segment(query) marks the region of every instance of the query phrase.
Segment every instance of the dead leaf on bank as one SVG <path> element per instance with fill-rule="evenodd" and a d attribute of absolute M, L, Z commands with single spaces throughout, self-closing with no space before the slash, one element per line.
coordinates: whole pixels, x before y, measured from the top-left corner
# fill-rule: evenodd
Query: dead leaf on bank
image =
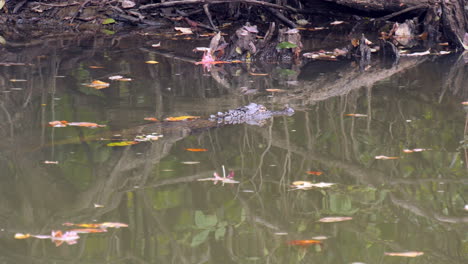
<path fill-rule="evenodd" d="M 381 155 L 379 156 L 375 156 L 375 159 L 384 160 L 390 160 L 399 159 L 399 157 L 390 157 Z"/>
<path fill-rule="evenodd" d="M 149 121 L 156 122 L 159 120 L 157 118 L 151 117 L 145 117 L 144 120 Z"/>
<path fill-rule="evenodd" d="M 164 119 L 164 120 L 172 122 L 183 121 L 191 120 L 195 119 L 199 119 L 201 117 L 199 116 L 179 116 L 177 117 L 169 117 Z"/>
<path fill-rule="evenodd" d="M 367 117 L 367 115 L 365 114 L 358 114 L 355 113 L 351 114 L 347 114 L 344 116 L 357 117 Z"/>
<path fill-rule="evenodd" d="M 134 2 L 130 0 L 123 0 L 121 4 L 122 6 L 122 8 L 126 9 L 134 7 L 136 5 L 135 2 Z"/>
<path fill-rule="evenodd" d="M 326 223 L 330 223 L 346 221 L 352 220 L 352 217 L 325 217 L 318 220 L 320 222 Z"/>
<path fill-rule="evenodd" d="M 183 34 L 193 34 L 192 30 L 190 29 L 192 28 L 180 27 L 175 27 L 174 29 L 181 32 Z"/>
<path fill-rule="evenodd" d="M 186 148 L 185 150 L 192 152 L 204 152 L 208 151 L 208 149 L 202 148 Z"/>
<path fill-rule="evenodd" d="M 384 254 L 388 256 L 392 256 L 409 257 L 415 257 L 420 256 L 424 254 L 424 252 L 412 251 L 408 251 L 410 252 L 385 252 Z"/>
<path fill-rule="evenodd" d="M 110 84 L 99 80 L 96 80 L 88 84 L 84 84 L 87 86 L 92 88 L 99 89 L 108 88 Z"/>

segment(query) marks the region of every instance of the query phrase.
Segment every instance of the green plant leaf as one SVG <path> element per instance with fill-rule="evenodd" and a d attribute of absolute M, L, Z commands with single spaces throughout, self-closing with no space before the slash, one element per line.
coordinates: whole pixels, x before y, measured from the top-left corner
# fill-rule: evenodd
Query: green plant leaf
<path fill-rule="evenodd" d="M 203 229 L 208 229 L 213 227 L 216 226 L 217 222 L 217 218 L 216 215 L 204 215 L 202 211 L 197 210 L 195 213 L 195 223 L 198 228 Z"/>
<path fill-rule="evenodd" d="M 110 30 L 106 29 L 102 29 L 101 32 L 107 35 L 111 35 L 115 34 L 115 31 Z"/>
<path fill-rule="evenodd" d="M 288 42 L 283 42 L 279 43 L 276 47 L 277 49 L 281 49 L 296 48 L 297 46 L 298 45 Z"/>
<path fill-rule="evenodd" d="M 128 146 L 137 144 L 140 142 L 132 141 L 120 141 L 122 142 L 117 142 L 109 143 L 106 145 L 112 147 L 121 146 Z"/>
<path fill-rule="evenodd" d="M 224 237 L 226 230 L 227 229 L 223 226 L 219 228 L 215 231 L 215 239 L 218 240 L 219 240 Z"/>
<path fill-rule="evenodd" d="M 102 22 L 103 25 L 112 24 L 117 22 L 112 18 L 106 18 L 108 19 L 104 19 Z"/>
<path fill-rule="evenodd" d="M 209 230 L 203 230 L 192 238 L 191 247 L 195 247 L 201 244 L 206 241 L 210 232 Z"/>

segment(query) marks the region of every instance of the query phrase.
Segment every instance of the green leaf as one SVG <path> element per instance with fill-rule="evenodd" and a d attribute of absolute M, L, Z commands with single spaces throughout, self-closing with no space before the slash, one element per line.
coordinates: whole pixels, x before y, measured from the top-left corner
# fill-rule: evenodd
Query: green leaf
<path fill-rule="evenodd" d="M 198 228 L 203 229 L 208 229 L 213 227 L 216 226 L 217 222 L 217 218 L 216 215 L 204 215 L 202 211 L 197 210 L 195 213 L 195 223 Z"/>
<path fill-rule="evenodd" d="M 206 241 L 210 232 L 209 230 L 203 230 L 203 231 L 194 236 L 192 240 L 191 245 L 193 247 L 195 247 L 201 244 Z"/>
<path fill-rule="evenodd" d="M 218 240 L 219 240 L 224 237 L 226 230 L 226 229 L 224 226 L 219 228 L 215 231 L 215 239 Z"/>
<path fill-rule="evenodd" d="M 297 46 L 298 45 L 288 42 L 283 42 L 279 43 L 276 47 L 277 49 L 281 49 L 296 48 Z"/>
<path fill-rule="evenodd" d="M 110 30 L 106 29 L 102 29 L 101 32 L 107 35 L 111 35 L 115 34 L 115 31 Z"/>
<path fill-rule="evenodd" d="M 104 25 L 116 23 L 116 21 L 112 18 L 108 18 L 102 21 L 103 26 Z"/>

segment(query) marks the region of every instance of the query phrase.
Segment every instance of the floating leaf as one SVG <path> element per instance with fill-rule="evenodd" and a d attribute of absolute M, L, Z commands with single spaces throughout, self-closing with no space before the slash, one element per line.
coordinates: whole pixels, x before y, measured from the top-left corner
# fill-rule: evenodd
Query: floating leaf
<path fill-rule="evenodd" d="M 116 75 L 114 76 L 107 77 L 111 80 L 118 80 L 123 78 L 123 76 L 119 75 Z"/>
<path fill-rule="evenodd" d="M 140 143 L 136 141 L 122 141 L 120 142 L 116 142 L 108 143 L 107 146 L 114 147 L 120 147 L 134 145 Z"/>
<path fill-rule="evenodd" d="M 187 151 L 194 152 L 204 152 L 208 151 L 208 149 L 200 148 L 186 148 Z"/>
<path fill-rule="evenodd" d="M 89 68 L 94 69 L 102 69 L 105 67 L 101 66 L 89 66 Z"/>
<path fill-rule="evenodd" d="M 150 46 L 155 47 L 160 47 L 161 46 L 161 42 L 160 42 L 156 44 L 153 44 Z"/>
<path fill-rule="evenodd" d="M 365 114 L 358 114 L 352 113 L 354 114 L 347 114 L 344 116 L 359 117 L 367 117 L 367 115 Z"/>
<path fill-rule="evenodd" d="M 290 245 L 307 246 L 317 244 L 322 244 L 322 241 L 318 240 L 293 240 L 286 242 Z"/>
<path fill-rule="evenodd" d="M 264 89 L 268 92 L 277 93 L 282 93 L 287 92 L 287 90 L 281 89 Z"/>
<path fill-rule="evenodd" d="M 104 19 L 102 22 L 103 25 L 112 24 L 117 22 L 112 18 L 106 18 L 108 19 Z"/>
<path fill-rule="evenodd" d="M 344 21 L 334 21 L 329 24 L 331 25 L 339 25 L 344 23 Z"/>
<path fill-rule="evenodd" d="M 96 80 L 90 83 L 91 84 L 86 84 L 86 86 L 97 89 L 101 89 L 109 87 L 110 84 L 99 80 Z"/>
<path fill-rule="evenodd" d="M 76 244 L 78 239 L 80 238 L 77 233 L 69 231 L 62 233 L 62 231 L 58 230 L 60 231 L 52 231 L 52 235 L 51 237 L 52 241 L 56 244 L 57 247 L 61 245 L 64 242 L 70 245 Z"/>
<path fill-rule="evenodd" d="M 197 119 L 201 117 L 199 116 L 180 116 L 176 117 L 169 117 L 164 119 L 167 121 L 172 121 L 170 122 L 180 121 L 184 121 L 188 120 Z"/>
<path fill-rule="evenodd" d="M 316 237 L 312 237 L 312 239 L 319 240 L 325 240 L 329 238 L 326 236 L 314 236 Z"/>
<path fill-rule="evenodd" d="M 310 175 L 314 175 L 319 176 L 323 174 L 323 172 L 317 171 L 307 171 L 306 173 Z"/>
<path fill-rule="evenodd" d="M 68 123 L 67 121 L 51 121 L 50 123 L 49 121 L 49 126 L 56 127 L 66 127 Z"/>
<path fill-rule="evenodd" d="M 386 160 L 400 159 L 398 158 L 400 157 L 391 157 L 380 155 L 382 156 L 375 156 L 375 159 Z"/>
<path fill-rule="evenodd" d="M 181 32 L 183 34 L 193 34 L 192 30 L 190 29 L 192 28 L 180 27 L 175 27 L 174 29 Z"/>
<path fill-rule="evenodd" d="M 117 81 L 124 82 L 128 82 L 133 80 L 130 78 L 122 78 L 117 80 Z"/>
<path fill-rule="evenodd" d="M 68 231 L 73 232 L 74 232 L 78 234 L 81 233 L 100 233 L 107 232 L 107 230 L 106 229 L 90 228 L 86 228 L 82 229 L 73 229 Z"/>
<path fill-rule="evenodd" d="M 336 184 L 334 183 L 327 183 L 323 182 L 317 183 L 312 183 L 308 181 L 297 181 L 293 182 L 291 187 L 296 190 L 300 190 L 298 189 L 304 190 L 308 190 L 314 188 L 327 188 L 332 186 Z"/>
<path fill-rule="evenodd" d="M 59 164 L 59 162 L 57 161 L 45 161 L 42 163 L 47 164 Z"/>
<path fill-rule="evenodd" d="M 97 208 L 102 208 L 105 206 L 103 205 L 94 203 L 94 207 Z"/>
<path fill-rule="evenodd" d="M 14 236 L 15 239 L 25 239 L 31 237 L 31 236 L 30 234 L 16 233 Z"/>
<path fill-rule="evenodd" d="M 385 252 L 384 254 L 388 256 L 392 256 L 409 257 L 415 257 L 420 256 L 424 254 L 424 252 L 412 251 L 408 251 L 410 252 Z"/>
<path fill-rule="evenodd" d="M 149 121 L 157 122 L 159 120 L 157 118 L 151 117 L 148 117 L 144 118 L 144 120 Z"/>
<path fill-rule="evenodd" d="M 463 105 L 468 105 L 468 101 L 464 101 L 466 102 L 462 102 Z"/>
<path fill-rule="evenodd" d="M 417 148 L 415 149 L 403 149 L 404 154 L 405 153 L 408 153 L 421 152 L 430 150 L 431 149 Z"/>
<path fill-rule="evenodd" d="M 22 79 L 10 79 L 10 82 L 25 82 L 28 80 Z"/>
<path fill-rule="evenodd" d="M 199 164 L 201 162 L 197 161 L 185 161 L 180 163 L 184 164 L 189 165 Z"/>
<path fill-rule="evenodd" d="M 282 42 L 278 44 L 277 44 L 276 48 L 279 49 L 283 49 L 294 48 L 299 47 L 295 44 L 290 42 L 284 41 L 286 42 Z"/>
<path fill-rule="evenodd" d="M 328 223 L 340 222 L 345 221 L 352 220 L 352 217 L 324 217 L 326 218 L 322 218 L 318 220 L 319 222 Z"/>
<path fill-rule="evenodd" d="M 92 128 L 104 127 L 107 125 L 100 125 L 95 123 L 87 122 L 70 122 L 66 125 L 71 126 L 87 127 Z"/>
<path fill-rule="evenodd" d="M 255 76 L 267 76 L 270 74 L 266 73 L 259 73 L 249 72 L 250 75 Z"/>
<path fill-rule="evenodd" d="M 159 62 L 158 61 L 150 60 L 149 61 L 145 61 L 145 63 L 150 64 L 158 64 Z"/>

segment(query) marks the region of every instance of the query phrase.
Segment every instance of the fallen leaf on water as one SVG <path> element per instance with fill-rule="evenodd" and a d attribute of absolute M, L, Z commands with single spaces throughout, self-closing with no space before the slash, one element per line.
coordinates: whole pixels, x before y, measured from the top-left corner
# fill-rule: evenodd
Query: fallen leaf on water
<path fill-rule="evenodd" d="M 150 64 L 157 64 L 160 62 L 156 61 L 150 60 L 149 61 L 145 61 L 145 63 Z"/>
<path fill-rule="evenodd" d="M 329 238 L 326 236 L 314 236 L 316 237 L 312 237 L 312 239 L 317 240 L 325 240 Z"/>
<path fill-rule="evenodd" d="M 64 223 L 61 225 L 68 226 L 76 226 L 86 228 L 98 228 L 102 229 L 111 228 L 115 228 L 128 227 L 128 225 L 124 223 L 114 222 L 93 223 L 82 223 L 78 224 L 72 223 L 66 222 L 68 223 Z"/>
<path fill-rule="evenodd" d="M 331 25 L 339 25 L 344 23 L 344 21 L 334 21 L 329 24 Z"/>
<path fill-rule="evenodd" d="M 102 228 L 119 228 L 128 227 L 128 224 L 115 222 L 103 222 L 105 223 L 101 223 L 100 226 Z"/>
<path fill-rule="evenodd" d="M 322 218 L 318 220 L 319 222 L 328 223 L 340 222 L 345 221 L 352 220 L 352 217 L 325 217 L 323 218 Z"/>
<path fill-rule="evenodd" d="M 118 147 L 134 145 L 140 143 L 136 141 L 122 141 L 120 142 L 116 142 L 108 143 L 107 146 L 112 147 Z"/>
<path fill-rule="evenodd" d="M 149 121 L 157 122 L 159 120 L 157 118 L 151 117 L 148 117 L 144 118 L 144 120 Z"/>
<path fill-rule="evenodd" d="M 367 115 L 365 114 L 356 114 L 352 113 L 354 114 L 346 114 L 346 116 L 357 117 L 367 117 Z"/>
<path fill-rule="evenodd" d="M 398 158 L 400 157 L 391 157 L 380 155 L 382 156 L 375 156 L 375 159 L 386 160 L 400 159 Z"/>
<path fill-rule="evenodd" d="M 134 140 L 138 142 L 145 142 L 158 140 L 159 138 L 163 137 L 163 135 L 155 133 L 151 133 L 153 134 L 145 135 L 140 135 L 136 136 Z"/>
<path fill-rule="evenodd" d="M 197 161 L 185 161 L 180 163 L 184 164 L 189 165 L 199 164 L 201 162 Z"/>
<path fill-rule="evenodd" d="M 415 257 L 420 256 L 424 254 L 424 252 L 412 251 L 408 251 L 410 252 L 385 252 L 384 254 L 388 256 L 392 256 L 409 257 Z"/>
<path fill-rule="evenodd" d="M 42 163 L 47 164 L 59 164 L 59 162 L 57 161 L 45 161 Z"/>
<path fill-rule="evenodd" d="M 257 73 L 249 72 L 250 75 L 255 76 L 267 76 L 270 74 L 266 73 Z"/>
<path fill-rule="evenodd" d="M 281 89 L 264 89 L 268 92 L 272 92 L 273 93 L 277 92 L 275 93 L 280 93 L 287 92 L 287 90 Z"/>
<path fill-rule="evenodd" d="M 123 78 L 123 76 L 119 75 L 115 75 L 117 76 L 113 76 L 107 77 L 111 80 L 118 80 Z"/>
<path fill-rule="evenodd" d="M 406 153 L 421 152 L 426 151 L 431 149 L 417 148 L 415 149 L 403 149 L 403 152 Z"/>
<path fill-rule="evenodd" d="M 14 236 L 15 239 L 25 239 L 31 237 L 31 236 L 30 234 L 16 233 Z"/>
<path fill-rule="evenodd" d="M 468 211 L 468 204 L 464 206 L 464 210 L 467 211 Z"/>
<path fill-rule="evenodd" d="M 161 42 L 158 43 L 150 45 L 153 47 L 160 47 L 161 46 Z"/>
<path fill-rule="evenodd" d="M 10 82 L 25 82 L 28 80 L 24 79 L 10 79 Z"/>
<path fill-rule="evenodd" d="M 50 123 L 49 121 L 49 126 L 56 127 L 66 127 L 68 123 L 67 121 L 51 121 Z"/>
<path fill-rule="evenodd" d="M 102 69 L 105 67 L 101 66 L 89 66 L 89 68 L 94 69 Z"/>
<path fill-rule="evenodd" d="M 307 246 L 315 244 L 320 244 L 323 242 L 319 240 L 292 240 L 287 242 L 290 245 L 296 245 L 303 246 Z"/>
<path fill-rule="evenodd" d="M 319 176 L 323 174 L 323 172 L 317 171 L 307 171 L 306 173 L 310 175 L 314 175 Z"/>
<path fill-rule="evenodd" d="M 323 182 L 317 183 L 312 183 L 308 181 L 294 181 L 291 186 L 293 189 L 294 190 L 300 190 L 298 189 L 304 190 L 308 190 L 314 188 L 327 188 L 332 186 L 336 184 L 332 183 L 327 183 Z"/>
<path fill-rule="evenodd" d="M 196 119 L 200 118 L 200 116 L 179 116 L 177 117 L 169 117 L 164 119 L 167 121 L 172 121 L 170 122 L 178 121 L 182 121 Z"/>
<path fill-rule="evenodd" d="M 196 152 L 204 152 L 208 151 L 208 149 L 202 148 L 186 148 L 187 151 Z"/>
<path fill-rule="evenodd" d="M 102 208 L 105 206 L 103 205 L 94 203 L 94 207 L 97 208 Z"/>
<path fill-rule="evenodd" d="M 464 101 L 466 102 L 462 102 L 463 105 L 468 105 L 468 101 Z"/>
<path fill-rule="evenodd" d="M 130 78 L 120 78 L 122 79 L 118 79 L 117 81 L 124 82 L 128 82 L 134 80 Z"/>
<path fill-rule="evenodd" d="M 92 88 L 99 89 L 108 88 L 110 84 L 99 80 L 96 80 L 90 83 L 91 84 L 87 84 L 85 85 Z"/>
<path fill-rule="evenodd" d="M 100 233 L 107 232 L 107 230 L 106 229 L 94 228 L 85 228 L 81 229 L 73 229 L 68 231 L 73 232 L 74 232 L 78 234 L 81 233 Z"/>
<path fill-rule="evenodd" d="M 74 232 L 68 231 L 64 233 L 61 232 L 63 231 L 58 230 L 60 231 L 52 231 L 51 241 L 55 243 L 57 247 L 64 243 L 64 242 L 70 245 L 76 244 L 78 239 L 80 238 L 78 234 Z"/>
<path fill-rule="evenodd" d="M 100 125 L 95 123 L 87 122 L 70 122 L 66 125 L 71 126 L 87 127 L 92 128 L 104 127 L 107 125 Z"/>

